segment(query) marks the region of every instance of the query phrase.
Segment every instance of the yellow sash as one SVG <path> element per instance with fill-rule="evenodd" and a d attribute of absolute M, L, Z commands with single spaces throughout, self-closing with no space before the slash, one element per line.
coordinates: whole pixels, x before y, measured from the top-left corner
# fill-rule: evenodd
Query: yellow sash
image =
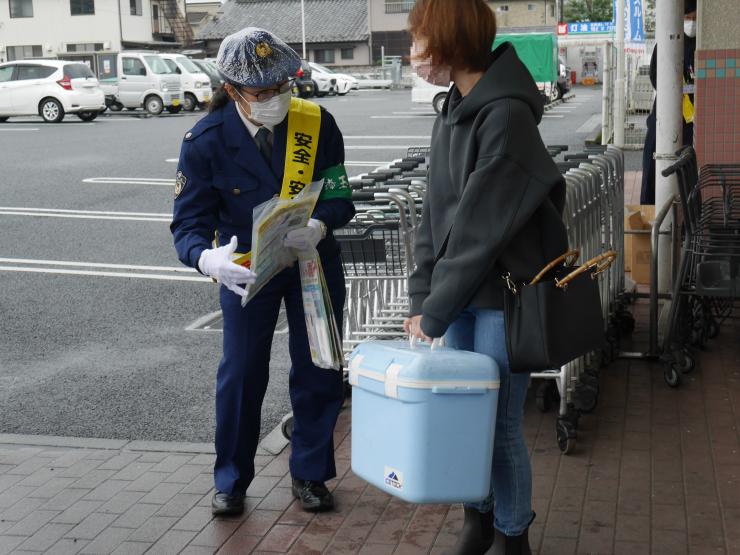
<path fill-rule="evenodd" d="M 299 98 L 293 97 L 291 101 L 288 117 L 288 124 L 283 182 L 282 183 L 280 197 L 286 199 L 293 198 L 298 195 L 313 178 L 321 121 L 321 113 L 319 105 Z M 234 263 L 250 268 L 251 264 L 251 252 L 244 254 L 235 253 Z"/>

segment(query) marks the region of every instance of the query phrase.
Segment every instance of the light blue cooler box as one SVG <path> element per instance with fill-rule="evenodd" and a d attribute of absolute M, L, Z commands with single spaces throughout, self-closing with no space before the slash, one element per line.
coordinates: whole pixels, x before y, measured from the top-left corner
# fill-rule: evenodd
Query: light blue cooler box
<path fill-rule="evenodd" d="M 403 341 L 371 341 L 359 345 L 350 356 L 349 379 L 352 386 L 352 470 L 359 476 L 378 488 L 407 501 L 417 503 L 474 502 L 489 495 L 499 379 L 499 368 L 493 359 L 485 355 L 441 347 L 432 349 L 424 343 L 414 347 Z"/>

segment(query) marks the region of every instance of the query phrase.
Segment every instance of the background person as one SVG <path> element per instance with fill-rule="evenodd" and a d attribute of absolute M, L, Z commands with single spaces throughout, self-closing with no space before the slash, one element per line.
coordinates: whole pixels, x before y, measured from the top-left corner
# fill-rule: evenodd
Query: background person
<path fill-rule="evenodd" d="M 230 514 L 243 512 L 245 493 L 255 475 L 254 458 L 259 439 L 261 408 L 268 382 L 271 345 L 281 304 L 284 300 L 289 324 L 289 347 L 292 364 L 289 381 L 294 420 L 290 463 L 293 491 L 305 510 L 324 510 L 333 507 L 333 498 L 323 483 L 335 476 L 333 432 L 344 394 L 341 372 L 318 368 L 311 363 L 298 267 L 294 265 L 274 277 L 243 309 L 241 305 L 242 285 L 255 281 L 249 270 L 232 262 L 233 253 L 251 251 L 252 209 L 281 192 L 286 154 L 288 112 L 291 104 L 291 79 L 300 66 L 300 57 L 282 41 L 264 29 L 248 28 L 223 39 L 216 63 L 226 82 L 211 102 L 210 113 L 185 135 L 180 156 L 171 230 L 180 261 L 221 282 L 220 302 L 223 313 L 223 356 L 218 371 L 216 388 L 215 493 L 212 502 L 213 514 Z M 300 250 L 318 248 L 337 321 L 340 330 L 345 294 L 343 271 L 332 230 L 345 225 L 355 213 L 348 186 L 323 191 L 308 227 L 289 233 L 284 246 Z M 313 179 L 344 174 L 344 140 L 332 116 L 321 108 L 321 123 Z M 210 247 L 215 233 L 220 247 Z"/>
<path fill-rule="evenodd" d="M 685 2 L 684 19 L 683 89 L 684 93 L 684 106 L 682 136 L 682 145 L 693 145 L 694 58 L 696 45 L 696 0 L 689 0 Z M 643 167 L 640 204 L 655 205 L 655 193 L 656 167 L 654 157 L 657 139 L 656 132 L 656 99 L 653 104 L 652 109 L 646 120 L 647 129 L 643 153 Z M 651 57 L 649 75 L 653 89 L 657 90 L 657 43 Z M 686 105 L 687 99 L 691 107 Z M 691 114 L 689 118 L 687 111 Z"/>
<path fill-rule="evenodd" d="M 415 247 L 416 268 L 409 280 L 411 316 L 404 325 L 409 333 L 425 340 L 445 336 L 448 346 L 487 354 L 497 361 L 501 375 L 493 457 L 492 490 L 487 500 L 465 504 L 465 523 L 452 553 L 457 555 L 530 553 L 527 530 L 534 517 L 531 506 L 531 468 L 522 430 L 523 409 L 530 376 L 509 372 L 503 316 L 504 281 L 500 277 L 509 271 L 517 283 L 529 281 L 549 262 L 568 250 L 567 234 L 561 217 L 565 200 L 565 182 L 543 144 L 537 126 L 543 114 L 543 101 L 535 83 L 509 42 L 490 52 L 496 33 L 495 16 L 484 0 L 470 0 L 462 10 L 458 0 L 419 0 L 409 16 L 418 75 L 437 82 L 455 82 L 433 127 L 428 188 Z"/>

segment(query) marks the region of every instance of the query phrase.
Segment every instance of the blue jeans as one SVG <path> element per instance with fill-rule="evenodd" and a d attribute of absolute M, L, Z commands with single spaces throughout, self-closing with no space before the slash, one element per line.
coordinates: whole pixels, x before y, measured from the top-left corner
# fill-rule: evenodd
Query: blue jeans
<path fill-rule="evenodd" d="M 494 527 L 507 536 L 519 535 L 529 526 L 533 515 L 531 507 L 532 481 L 530 461 L 522 430 L 524 407 L 529 381 L 529 374 L 514 374 L 510 372 L 505 342 L 504 316 L 502 311 L 489 309 L 466 309 L 448 329 L 445 338 L 448 347 L 485 354 L 493 358 L 500 368 L 500 383 L 494 443 L 491 491 L 488 498 L 480 502 L 466 504 L 466 507 L 475 508 L 482 512 L 490 512 L 494 507 L 495 496 Z"/>

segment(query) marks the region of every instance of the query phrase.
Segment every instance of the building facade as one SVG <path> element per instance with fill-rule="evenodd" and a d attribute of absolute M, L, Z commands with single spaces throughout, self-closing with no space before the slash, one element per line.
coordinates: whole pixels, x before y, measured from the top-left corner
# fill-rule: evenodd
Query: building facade
<path fill-rule="evenodd" d="M 185 8 L 185 0 L 0 0 L 0 61 L 11 61 L 29 58 L 50 57 L 74 58 L 87 63 L 96 71 L 101 58 L 128 48 L 172 49 L 181 47 L 188 38 L 189 29 L 183 27 Z"/>
<path fill-rule="evenodd" d="M 306 46 L 305 59 L 329 66 L 365 66 L 370 64 L 369 38 L 367 10 L 368 0 L 305 0 L 305 36 Z M 303 40 L 300 2 L 296 0 L 229 0 L 222 5 L 220 11 L 201 26 L 196 36 L 202 43 L 208 57 L 215 55 L 223 38 L 245 27 L 261 27 L 269 30 L 281 38 L 299 53 L 303 54 Z"/>

